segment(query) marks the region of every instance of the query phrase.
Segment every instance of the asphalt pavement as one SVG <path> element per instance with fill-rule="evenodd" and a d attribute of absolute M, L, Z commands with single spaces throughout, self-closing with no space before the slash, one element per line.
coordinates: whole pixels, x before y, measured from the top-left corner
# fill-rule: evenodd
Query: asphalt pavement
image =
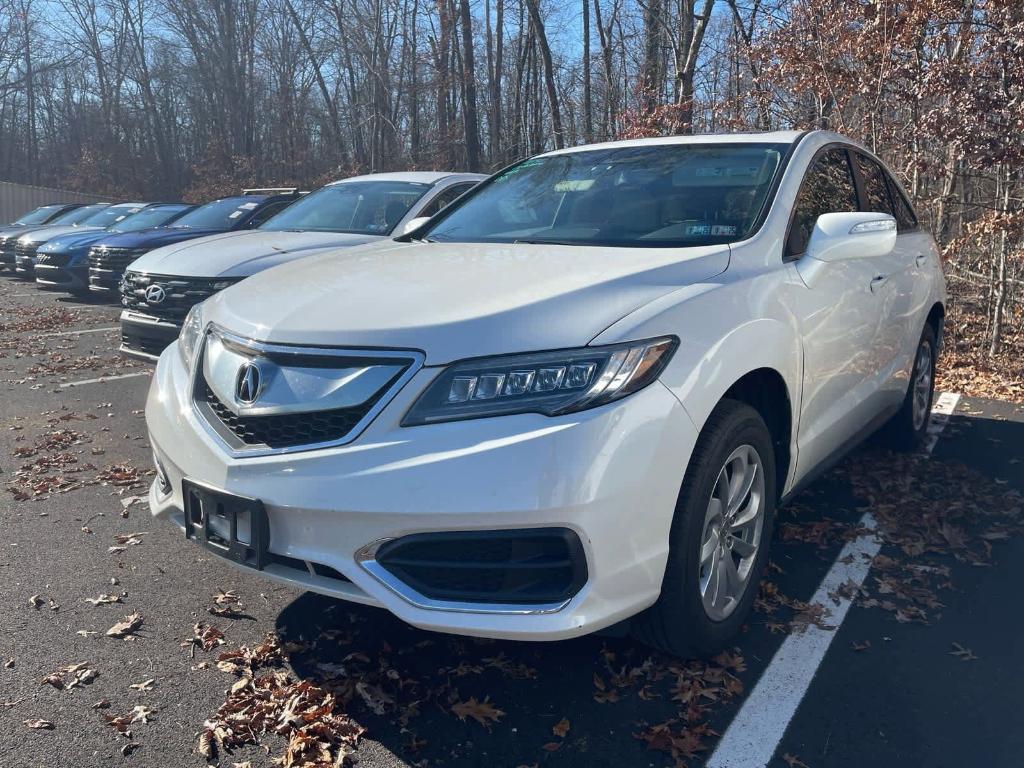
<path fill-rule="evenodd" d="M 0 277 L 0 583 L 0 768 L 107 766 L 204 766 L 198 743 L 207 721 L 215 722 L 239 676 L 217 666 L 221 653 L 257 646 L 272 632 L 281 651 L 260 673 L 330 692 L 335 715 L 364 730 L 354 754 L 361 766 L 725 766 L 1023 766 L 1024 738 L 1018 693 L 1024 681 L 1024 614 L 1019 586 L 1024 582 L 1024 537 L 1020 528 L 1024 490 L 1024 406 L 960 398 L 930 453 L 897 457 L 870 441 L 780 512 L 768 584 L 736 649 L 712 662 L 684 661 L 655 654 L 626 637 L 605 635 L 552 644 L 481 641 L 416 630 L 381 610 L 351 605 L 272 583 L 227 565 L 152 518 L 141 497 L 152 477 L 143 414 L 150 367 L 116 355 L 118 308 L 37 290 L 32 284 Z M 269 766 L 285 755 L 287 727 L 219 756 L 221 765 Z M 136 612 L 143 623 L 117 638 L 105 633 Z"/>

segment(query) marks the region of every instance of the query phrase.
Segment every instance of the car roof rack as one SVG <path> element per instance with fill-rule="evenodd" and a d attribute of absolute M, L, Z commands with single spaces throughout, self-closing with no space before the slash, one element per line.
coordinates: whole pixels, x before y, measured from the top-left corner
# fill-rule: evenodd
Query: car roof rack
<path fill-rule="evenodd" d="M 270 187 L 268 188 L 247 188 L 242 190 L 243 195 L 258 194 L 295 194 L 299 193 L 299 187 Z"/>

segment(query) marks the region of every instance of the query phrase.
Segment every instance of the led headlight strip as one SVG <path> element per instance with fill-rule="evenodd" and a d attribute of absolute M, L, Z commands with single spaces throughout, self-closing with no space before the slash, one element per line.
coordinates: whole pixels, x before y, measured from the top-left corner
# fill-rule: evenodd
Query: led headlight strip
<path fill-rule="evenodd" d="M 628 395 L 646 386 L 657 378 L 667 364 L 678 345 L 674 336 L 606 346 L 466 360 L 448 367 L 430 384 L 403 419 L 403 427 L 448 421 L 527 412 L 555 415 L 596 407 Z"/>

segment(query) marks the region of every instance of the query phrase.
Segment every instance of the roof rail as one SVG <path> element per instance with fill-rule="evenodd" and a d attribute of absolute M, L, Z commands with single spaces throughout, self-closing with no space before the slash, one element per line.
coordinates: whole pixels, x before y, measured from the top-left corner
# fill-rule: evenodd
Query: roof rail
<path fill-rule="evenodd" d="M 269 188 L 248 188 L 242 190 L 243 195 L 256 194 L 295 194 L 299 192 L 299 187 L 271 187 Z"/>

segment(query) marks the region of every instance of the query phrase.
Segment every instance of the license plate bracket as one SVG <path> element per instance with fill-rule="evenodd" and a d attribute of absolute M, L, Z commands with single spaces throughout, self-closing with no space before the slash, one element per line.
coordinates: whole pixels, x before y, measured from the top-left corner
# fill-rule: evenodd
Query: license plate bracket
<path fill-rule="evenodd" d="M 197 484 L 186 479 L 182 484 L 186 538 L 195 540 L 209 550 L 236 563 L 262 571 L 268 563 L 269 521 L 261 500 L 228 493 Z"/>

